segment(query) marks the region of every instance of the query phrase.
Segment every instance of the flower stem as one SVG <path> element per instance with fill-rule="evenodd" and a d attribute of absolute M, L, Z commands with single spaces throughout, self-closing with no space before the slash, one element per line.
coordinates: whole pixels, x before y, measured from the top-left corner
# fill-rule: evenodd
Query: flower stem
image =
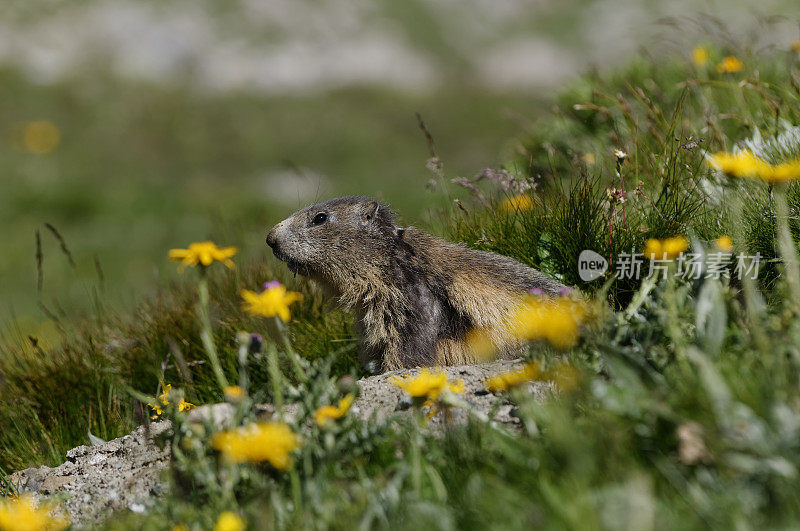
<path fill-rule="evenodd" d="M 669 271 L 665 280 L 664 299 L 666 304 L 666 330 L 668 335 L 673 343 L 674 355 L 680 365 L 685 368 L 686 364 L 686 356 L 685 352 L 686 342 L 685 336 L 682 332 L 680 327 L 681 319 L 677 301 L 677 285 L 672 271 Z"/>
<path fill-rule="evenodd" d="M 791 305 L 793 311 L 797 312 L 800 301 L 800 267 L 798 264 L 798 256 L 791 234 L 789 224 L 789 210 L 786 198 L 786 191 L 784 186 L 777 186 L 774 191 L 774 195 L 777 229 L 777 241 L 779 250 L 784 263 L 784 273 L 789 290 L 790 297 L 787 303 Z"/>
<path fill-rule="evenodd" d="M 421 428 L 425 418 L 420 407 L 415 407 L 413 422 L 414 428 L 411 437 L 411 464 L 412 468 L 411 473 L 412 487 L 415 492 L 419 493 L 421 489 Z"/>
<path fill-rule="evenodd" d="M 273 404 L 278 415 L 282 416 L 283 397 L 282 392 L 282 381 L 283 377 L 278 364 L 278 357 L 277 349 L 274 345 L 270 345 L 268 356 L 268 368 L 273 394 Z"/>
<path fill-rule="evenodd" d="M 747 319 L 750 332 L 756 344 L 762 351 L 766 351 L 768 347 L 767 339 L 760 322 L 764 307 L 764 303 L 757 290 L 756 281 L 749 274 L 742 274 L 740 278 L 742 283 Z M 746 241 L 747 237 L 743 221 L 743 202 L 740 194 L 734 194 L 731 201 L 731 219 L 736 220 L 734 227 L 734 242 L 738 242 L 737 246 L 743 258 L 746 247 L 741 243 Z"/>
<path fill-rule="evenodd" d="M 307 376 L 298 356 L 294 350 L 289 339 L 288 327 L 277 315 L 274 318 L 276 328 L 284 349 L 292 364 L 293 371 L 300 382 L 304 382 L 307 380 Z"/>
<path fill-rule="evenodd" d="M 239 372 L 239 385 L 246 393 L 249 384 L 247 370 L 247 364 L 248 352 L 251 340 L 249 335 L 245 333 L 246 334 L 242 334 L 242 341 L 239 342 L 238 352 Z"/>
<path fill-rule="evenodd" d="M 204 272 L 201 272 L 201 276 L 198 286 L 199 294 L 198 315 L 201 326 L 201 340 L 210 362 L 217 381 L 223 391 L 229 385 L 222 370 L 213 337 L 209 314 L 209 294 L 207 280 Z"/>
<path fill-rule="evenodd" d="M 302 492 L 300 480 L 296 467 L 293 464 L 289 471 L 290 481 L 295 515 L 299 515 L 302 511 Z"/>

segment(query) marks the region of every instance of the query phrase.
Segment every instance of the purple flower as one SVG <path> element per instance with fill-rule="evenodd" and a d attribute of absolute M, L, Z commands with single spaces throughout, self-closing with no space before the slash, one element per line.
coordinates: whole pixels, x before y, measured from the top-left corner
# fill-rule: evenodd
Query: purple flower
<path fill-rule="evenodd" d="M 536 296 L 540 296 L 544 294 L 543 290 L 540 288 L 533 288 L 528 292 L 532 295 Z"/>
<path fill-rule="evenodd" d="M 265 282 L 262 287 L 262 291 L 265 291 L 269 289 L 276 288 L 281 286 L 280 282 L 276 280 L 271 280 L 273 281 Z"/>
<path fill-rule="evenodd" d="M 559 298 L 560 297 L 564 297 L 568 296 L 572 294 L 572 288 L 564 286 L 558 293 Z"/>

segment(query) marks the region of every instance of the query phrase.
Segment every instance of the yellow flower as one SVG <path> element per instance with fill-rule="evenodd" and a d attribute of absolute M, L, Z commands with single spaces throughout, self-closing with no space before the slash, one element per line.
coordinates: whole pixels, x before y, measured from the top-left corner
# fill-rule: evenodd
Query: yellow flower
<path fill-rule="evenodd" d="M 557 348 L 564 349 L 570 348 L 576 344 L 580 334 L 580 325 L 588 315 L 588 309 L 585 303 L 569 297 L 562 297 L 555 300 L 549 300 L 534 296 L 528 296 L 520 307 L 513 312 L 509 324 L 509 332 L 515 337 L 526 340 L 538 340 L 545 339 Z"/>
<path fill-rule="evenodd" d="M 732 176 L 739 177 L 755 178 L 771 183 L 776 183 L 800 179 L 800 158 L 773 165 L 747 151 L 742 151 L 734 154 L 723 152 L 708 156 L 708 163 L 712 168 Z"/>
<path fill-rule="evenodd" d="M 744 68 L 744 64 L 741 60 L 734 56 L 726 56 L 716 67 L 717 72 L 721 74 L 724 73 L 734 73 L 741 72 Z"/>
<path fill-rule="evenodd" d="M 286 287 L 277 283 L 268 287 L 260 293 L 248 290 L 242 290 L 241 295 L 245 302 L 244 310 L 251 314 L 267 317 L 271 317 L 276 315 L 285 322 L 288 322 L 291 316 L 289 306 L 295 302 L 302 300 L 302 294 L 295 292 L 287 292 Z"/>
<path fill-rule="evenodd" d="M 538 366 L 535 362 L 532 362 L 519 369 L 499 374 L 487 379 L 485 386 L 488 391 L 495 392 L 508 390 L 530 381 L 537 379 L 541 373 Z"/>
<path fill-rule="evenodd" d="M 453 404 L 447 399 L 451 396 L 446 393 L 463 394 L 465 390 L 464 381 L 460 379 L 452 382 L 448 382 L 446 373 L 440 370 L 432 371 L 424 367 L 417 376 L 393 377 L 391 382 L 411 396 L 415 405 L 431 408 L 426 417 L 430 419 L 439 411 L 444 411 L 449 413 L 450 408 Z"/>
<path fill-rule="evenodd" d="M 432 371 L 424 367 L 416 376 L 410 376 L 401 377 L 395 376 L 391 379 L 392 383 L 404 391 L 410 396 L 414 398 L 424 398 L 432 400 L 436 399 L 442 391 L 448 387 L 447 374 L 440 370 Z"/>
<path fill-rule="evenodd" d="M 710 166 L 714 169 L 721 171 L 726 174 L 738 177 L 757 177 L 771 173 L 771 167 L 767 162 L 755 156 L 748 151 L 742 151 L 734 154 L 724 152 L 720 152 L 713 155 L 709 155 L 707 159 Z"/>
<path fill-rule="evenodd" d="M 543 379 L 552 382 L 557 390 L 563 392 L 570 392 L 577 388 L 580 381 L 580 372 L 574 367 L 567 363 L 561 363 L 549 370 L 544 374 Z"/>
<path fill-rule="evenodd" d="M 533 198 L 528 194 L 517 194 L 504 200 L 501 206 L 503 210 L 511 212 L 533 209 L 534 205 Z"/>
<path fill-rule="evenodd" d="M 229 385 L 224 390 L 224 396 L 230 400 L 237 400 L 241 399 L 244 395 L 244 391 L 242 387 L 238 385 Z"/>
<path fill-rule="evenodd" d="M 796 53 L 800 52 L 800 40 L 795 40 L 791 42 L 790 47 L 792 51 Z"/>
<path fill-rule="evenodd" d="M 179 270 L 183 270 L 187 266 L 196 266 L 200 264 L 205 267 L 209 266 L 215 261 L 221 262 L 226 266 L 230 268 L 234 268 L 234 263 L 230 258 L 235 255 L 238 251 L 236 247 L 230 247 L 220 248 L 214 243 L 209 241 L 191 243 L 188 249 L 169 249 L 168 256 L 170 260 L 180 262 Z"/>
<path fill-rule="evenodd" d="M 286 424 L 278 422 L 264 422 L 260 423 L 252 423 L 246 426 L 227 431 L 219 432 L 212 437 L 212 447 L 220 451 L 228 459 L 234 462 L 248 462 L 255 463 L 267 461 L 275 468 L 283 471 L 288 470 L 291 464 L 290 453 L 301 446 L 300 439 Z"/>
<path fill-rule="evenodd" d="M 647 240 L 643 254 L 647 257 L 651 259 L 671 260 L 677 257 L 688 248 L 689 242 L 687 238 L 683 236 L 676 236 L 669 238 L 660 240 L 654 238 Z"/>
<path fill-rule="evenodd" d="M 161 384 L 162 388 L 162 393 L 157 398 L 159 403 L 154 404 L 149 402 L 147 405 L 154 410 L 155 414 L 151 417 L 154 419 L 163 414 L 163 408 L 170 404 L 169 397 L 172 388 L 171 384 L 165 384 L 162 380 Z M 177 408 L 181 412 L 185 412 L 197 406 L 188 402 L 181 398 Z"/>
<path fill-rule="evenodd" d="M 22 123 L 21 138 L 21 146 L 23 150 L 38 155 L 44 155 L 49 153 L 56 149 L 59 145 L 61 140 L 61 134 L 59 128 L 51 122 L 42 120 L 26 122 Z"/>
<path fill-rule="evenodd" d="M 349 394 L 339 400 L 337 406 L 328 405 L 320 407 L 315 411 L 314 415 L 316 423 L 320 426 L 324 425 L 330 420 L 339 419 L 346 415 L 354 399 L 354 394 Z"/>
<path fill-rule="evenodd" d="M 224 511 L 219 516 L 212 531 L 244 531 L 246 524 L 242 518 L 236 514 L 230 511 Z"/>
<path fill-rule="evenodd" d="M 166 386 L 162 380 L 161 385 L 162 389 L 162 393 L 157 397 L 157 403 L 148 403 L 147 405 L 154 410 L 155 413 L 152 418 L 155 419 L 163 413 L 163 406 L 169 405 L 169 394 L 171 390 L 171 384 L 166 384 Z"/>
<path fill-rule="evenodd" d="M 465 343 L 476 359 L 482 360 L 486 360 L 494 356 L 497 352 L 497 347 L 493 341 L 489 331 L 479 328 L 475 328 L 468 331 L 465 337 Z"/>
<path fill-rule="evenodd" d="M 772 167 L 771 180 L 767 179 L 770 182 L 782 182 L 800 179 L 800 159 L 795 159 L 793 160 L 784 162 Z"/>
<path fill-rule="evenodd" d="M 580 379 L 580 374 L 572 365 L 565 363 L 560 363 L 550 370 L 542 372 L 536 362 L 531 362 L 520 369 L 500 374 L 487 379 L 485 386 L 487 390 L 492 392 L 505 391 L 531 381 L 551 381 L 557 390 L 564 392 L 570 392 L 578 386 Z"/>
<path fill-rule="evenodd" d="M 44 505 L 38 508 L 31 494 L 24 494 L 20 496 L 0 500 L 0 530 L 7 531 L 57 531 L 65 528 L 70 524 L 66 518 L 50 516 L 53 511 L 53 505 Z"/>
<path fill-rule="evenodd" d="M 447 390 L 452 393 L 457 394 L 463 394 L 465 390 L 465 383 L 461 378 L 452 382 L 448 382 L 447 386 Z"/>
<path fill-rule="evenodd" d="M 723 251 L 730 252 L 733 248 L 733 242 L 730 236 L 723 235 L 715 240 L 717 248 Z"/>
<path fill-rule="evenodd" d="M 708 50 L 702 46 L 696 46 L 692 51 L 692 60 L 694 64 L 698 67 L 703 66 L 708 62 L 709 56 Z"/>
<path fill-rule="evenodd" d="M 392 378 L 392 383 L 404 391 L 412 398 L 422 399 L 426 399 L 425 405 L 431 405 L 434 400 L 436 400 L 443 391 L 448 391 L 452 393 L 460 394 L 464 392 L 464 380 L 458 380 L 454 382 L 448 382 L 446 373 L 440 370 L 432 371 L 428 369 L 423 369 L 415 376 L 407 376 L 403 378 L 396 376 Z"/>

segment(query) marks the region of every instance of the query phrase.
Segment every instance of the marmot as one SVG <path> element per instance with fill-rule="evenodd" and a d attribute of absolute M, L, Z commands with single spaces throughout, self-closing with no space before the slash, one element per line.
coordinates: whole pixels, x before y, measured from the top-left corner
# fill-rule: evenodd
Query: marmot
<path fill-rule="evenodd" d="M 362 338 L 362 362 L 369 369 L 386 371 L 407 367 L 469 363 L 475 360 L 465 340 L 472 329 L 489 330 L 494 343 L 501 348 L 510 344 L 503 336 L 504 323 L 523 295 L 536 287 L 547 295 L 557 295 L 565 286 L 540 272 L 509 257 L 475 250 L 432 236 L 412 227 L 402 228 L 395 225 L 395 215 L 385 204 L 367 197 L 348 196 L 313 205 L 298 211 L 272 228 L 265 239 L 277 258 L 285 262 L 290 270 L 320 282 L 324 290 L 334 295 L 341 306 L 356 313 Z"/>

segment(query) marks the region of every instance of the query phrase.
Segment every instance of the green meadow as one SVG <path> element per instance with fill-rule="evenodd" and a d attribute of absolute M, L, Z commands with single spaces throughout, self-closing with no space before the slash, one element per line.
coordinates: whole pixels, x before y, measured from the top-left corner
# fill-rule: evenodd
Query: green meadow
<path fill-rule="evenodd" d="M 514 135 L 536 110 L 536 101 L 524 96 L 491 97 L 474 88 L 460 88 L 419 96 L 374 89 L 345 89 L 329 94 L 289 98 L 239 94 L 198 97 L 189 87 L 168 87 L 95 80 L 89 92 L 80 80 L 39 87 L 11 71 L 0 72 L 4 123 L 0 209 L 6 258 L 0 267 L 3 297 L 0 314 L 6 326 L 16 318 L 27 334 L 47 321 L 39 305 L 71 315 L 92 311 L 96 289 L 103 288 L 103 304 L 132 306 L 159 283 L 175 279 L 174 268 L 166 263 L 164 250 L 208 237 L 265 256 L 264 238 L 269 227 L 293 211 L 317 199 L 354 193 L 383 197 L 412 222 L 425 220 L 429 209 L 442 203 L 425 189 L 431 176 L 425 168 L 429 147 L 414 114 L 419 113 L 439 139 L 436 147 L 452 172 L 471 175 L 515 152 Z M 32 120 L 46 120 L 58 127 L 59 145 L 44 155 L 24 150 L 21 127 Z M 57 229 L 73 259 L 71 263 L 46 223 Z M 37 262 L 37 230 L 40 235 L 42 259 Z"/>
<path fill-rule="evenodd" d="M 183 89 L 98 82 L 90 93 L 70 81 L 42 88 L 4 70 L 0 100 L 22 102 L 3 111 L 11 123 L 27 121 L 34 113 L 58 126 L 61 143 L 47 154 L 35 154 L 11 127 L 0 156 L 0 207 L 8 256 L 0 264 L 9 325 L 0 349 L 0 471 L 60 462 L 72 446 L 124 435 L 148 417 L 162 380 L 195 405 L 234 401 L 237 423 L 251 424 L 256 402 L 296 402 L 299 414 L 277 434 L 263 435 L 276 446 L 297 435 L 282 461 L 273 455 L 240 464 L 227 461 L 213 426 L 191 426 L 173 398 L 162 414 L 174 422 L 164 441 L 173 449 L 169 491 L 145 514 L 121 513 L 105 524 L 108 529 L 211 529 L 226 510 L 253 528 L 605 529 L 792 528 L 800 521 L 800 258 L 800 42 L 766 49 L 721 39 L 656 60 L 645 52 L 617 68 L 588 73 L 546 99 L 520 95 L 490 98 L 468 87 L 415 96 L 359 89 L 281 100 L 242 95 L 199 97 Z M 269 226 L 306 202 L 346 193 L 382 196 L 410 223 L 470 246 L 512 256 L 578 289 L 592 309 L 580 323 L 580 340 L 569 348 L 533 338 L 524 356 L 559 392 L 540 402 L 520 388 L 493 391 L 512 403 L 521 427 L 515 431 L 473 415 L 467 424 L 429 430 L 424 408 L 381 425 L 347 414 L 321 425 L 314 413 L 347 397 L 349 377 L 361 377 L 352 316 L 327 308 L 318 289 L 270 257 L 262 241 Z M 686 263 L 673 255 L 661 262 L 662 276 L 615 277 L 619 257 L 653 248 L 680 236 L 684 253 L 699 256 L 697 277 L 678 274 Z M 274 279 L 303 295 L 287 324 L 244 311 L 240 292 Z M 240 248 L 233 270 L 219 264 L 178 274 L 166 252 L 206 239 Z M 588 283 L 579 276 L 578 256 L 589 248 L 611 264 L 605 274 Z M 321 183 L 304 198 L 278 193 L 282 178 Z M 710 155 L 739 151 L 752 157 L 715 170 Z M 248 376 L 244 398 L 227 398 L 222 381 L 237 381 Z M 738 257 L 760 257 L 757 275 L 738 275 Z M 239 358 L 250 332 L 265 336 L 262 350 Z M 414 113 L 421 114 L 434 144 L 423 133 Z M 51 220 L 38 215 L 44 203 Z"/>

